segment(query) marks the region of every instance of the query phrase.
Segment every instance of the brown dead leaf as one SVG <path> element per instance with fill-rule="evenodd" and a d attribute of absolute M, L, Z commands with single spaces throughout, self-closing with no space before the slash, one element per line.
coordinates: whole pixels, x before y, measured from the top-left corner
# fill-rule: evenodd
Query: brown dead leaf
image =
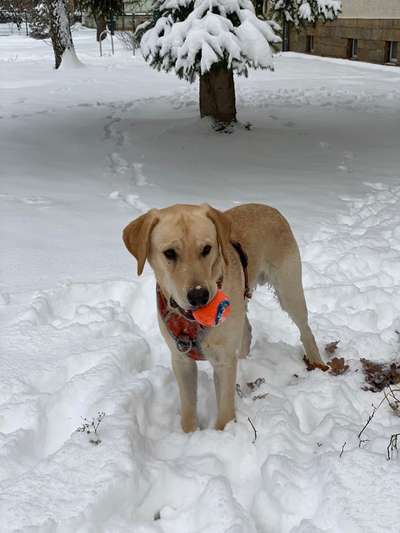
<path fill-rule="evenodd" d="M 339 375 L 343 374 L 349 369 L 349 365 L 344 363 L 345 362 L 344 358 L 340 358 L 334 357 L 328 364 L 330 367 L 329 373 L 335 375 Z"/>
<path fill-rule="evenodd" d="M 364 388 L 364 390 L 368 390 L 374 392 L 379 392 L 388 386 L 400 383 L 400 362 L 396 361 L 391 363 L 379 363 L 370 361 L 364 358 L 360 359 L 367 384 Z"/>
<path fill-rule="evenodd" d="M 336 352 L 340 340 L 336 340 L 338 341 L 329 342 L 331 343 L 326 344 L 325 348 L 325 352 L 329 354 L 332 354 Z"/>

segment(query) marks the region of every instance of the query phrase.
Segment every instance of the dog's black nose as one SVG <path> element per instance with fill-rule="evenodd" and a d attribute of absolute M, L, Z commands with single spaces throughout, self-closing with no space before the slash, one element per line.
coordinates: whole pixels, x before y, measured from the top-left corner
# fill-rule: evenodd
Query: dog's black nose
<path fill-rule="evenodd" d="M 199 307 L 203 306 L 207 304 L 209 299 L 209 293 L 208 289 L 201 287 L 197 287 L 190 289 L 187 293 L 187 298 L 190 304 L 195 307 Z"/>

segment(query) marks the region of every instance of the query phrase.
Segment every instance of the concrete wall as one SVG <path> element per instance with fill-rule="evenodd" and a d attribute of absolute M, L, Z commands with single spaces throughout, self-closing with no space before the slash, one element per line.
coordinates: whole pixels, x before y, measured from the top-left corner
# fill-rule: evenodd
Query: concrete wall
<path fill-rule="evenodd" d="M 339 18 L 350 18 L 363 19 L 367 18 L 372 19 L 400 19 L 400 0 L 342 0 L 342 13 Z"/>

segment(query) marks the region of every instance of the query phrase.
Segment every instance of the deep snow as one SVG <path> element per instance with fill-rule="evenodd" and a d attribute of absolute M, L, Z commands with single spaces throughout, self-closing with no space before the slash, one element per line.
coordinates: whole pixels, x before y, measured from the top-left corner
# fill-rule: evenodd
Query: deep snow
<path fill-rule="evenodd" d="M 386 362 L 399 355 L 400 305 L 400 207 L 399 152 L 400 69 L 288 54 L 276 58 L 276 72 L 256 72 L 237 83 L 239 117 L 254 126 L 250 131 L 240 127 L 231 135 L 217 135 L 197 118 L 197 87 L 149 69 L 140 57 L 119 49 L 115 56 L 98 57 L 92 30 L 74 32 L 77 52 L 85 68 L 53 71 L 50 46 L 18 35 L 0 38 L 0 110 L 1 240 L 0 317 L 1 323 L 0 386 L 0 531 L 52 532 L 229 533 L 397 533 L 400 516 L 398 498 L 399 458 L 384 459 L 389 436 L 400 429 L 399 419 L 384 404 L 365 433 L 368 442 L 359 449 L 357 435 L 382 395 L 363 391 L 360 356 Z M 311 323 L 322 350 L 325 342 L 340 339 L 338 354 L 350 362 L 350 372 L 338 377 L 305 370 L 297 332 L 266 288 L 257 291 L 249 307 L 254 335 L 251 357 L 241 362 L 238 381 L 246 396 L 237 399 L 238 419 L 222 432 L 212 430 L 215 411 L 212 380 L 207 363 L 200 363 L 199 404 L 201 431 L 185 436 L 179 427 L 178 394 L 167 351 L 156 326 L 153 274 L 147 268 L 141 280 L 136 277 L 134 262 L 121 244 L 121 228 L 147 208 L 179 202 L 209 202 L 222 209 L 245 201 L 262 201 L 279 208 L 291 222 L 301 248 Z M 101 410 L 107 415 L 100 426 L 101 445 L 93 446 L 86 434 L 74 432 L 84 417 L 93 418 Z M 266 383 L 251 394 L 245 383 L 263 377 Z M 248 416 L 258 430 L 256 443 Z M 254 394 L 267 396 L 253 401 Z"/>

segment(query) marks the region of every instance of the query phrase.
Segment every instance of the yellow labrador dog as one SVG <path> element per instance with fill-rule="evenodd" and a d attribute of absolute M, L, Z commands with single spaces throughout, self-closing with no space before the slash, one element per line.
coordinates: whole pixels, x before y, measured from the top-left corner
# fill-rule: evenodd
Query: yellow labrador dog
<path fill-rule="evenodd" d="M 276 209 L 260 204 L 245 204 L 222 212 L 206 205 L 176 205 L 158 210 L 153 209 L 130 223 L 122 232 L 126 248 L 136 257 L 138 276 L 142 273 L 146 259 L 154 271 L 157 283 L 158 312 L 160 329 L 171 351 L 173 368 L 179 388 L 181 403 L 181 425 L 184 432 L 194 432 L 198 426 L 196 413 L 197 393 L 197 359 L 206 358 L 213 367 L 218 410 L 216 428 L 222 430 L 235 416 L 235 399 L 237 359 L 248 355 L 251 339 L 251 328 L 246 315 L 247 299 L 244 295 L 246 289 L 252 290 L 259 284 L 269 283 L 275 290 L 281 306 L 298 327 L 309 367 L 325 369 L 309 324 L 302 283 L 301 262 L 298 247 L 288 222 Z M 221 286 L 231 303 L 231 312 L 227 319 L 217 327 L 201 330 L 196 338 L 197 325 L 193 323 L 192 311 L 209 303 Z M 171 326 L 182 320 L 190 337 L 184 339 L 171 333 Z M 195 357 L 199 351 L 202 357 Z"/>

